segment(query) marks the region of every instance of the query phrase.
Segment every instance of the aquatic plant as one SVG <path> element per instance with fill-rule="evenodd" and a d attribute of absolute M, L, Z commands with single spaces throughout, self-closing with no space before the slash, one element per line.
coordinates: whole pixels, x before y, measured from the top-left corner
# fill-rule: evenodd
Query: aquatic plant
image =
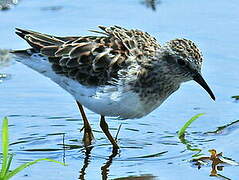
<path fill-rule="evenodd" d="M 7 180 L 11 178 L 18 173 L 24 169 L 38 162 L 43 161 L 49 161 L 57 163 L 64 165 L 66 165 L 58 161 L 50 159 L 44 158 L 39 159 L 29 162 L 23 164 L 19 166 L 13 170 L 10 170 L 11 162 L 12 164 L 13 154 L 9 154 L 9 140 L 8 123 L 8 119 L 6 116 L 3 120 L 2 127 L 2 157 L 1 161 L 2 165 L 0 172 L 0 180 Z"/>
<path fill-rule="evenodd" d="M 201 114 L 198 114 L 194 116 L 185 123 L 183 127 L 179 130 L 178 135 L 178 136 L 180 139 L 184 137 L 185 136 L 185 132 L 188 127 L 197 119 L 201 116 L 205 114 L 203 113 L 199 113 Z"/>
<path fill-rule="evenodd" d="M 235 95 L 237 96 L 234 96 L 230 97 L 236 99 L 234 100 L 239 100 L 239 95 Z"/>
<path fill-rule="evenodd" d="M 216 149 L 212 149 L 207 151 L 210 152 L 211 155 L 209 156 L 205 156 L 194 159 L 191 160 L 192 163 L 197 166 L 198 170 L 199 169 L 204 165 L 208 165 L 211 164 L 211 168 L 210 176 L 215 176 L 219 178 L 226 179 L 230 180 L 230 179 L 220 174 L 218 174 L 218 171 L 222 171 L 225 164 L 227 165 L 238 166 L 239 164 L 239 163 L 235 161 L 230 158 L 226 157 L 224 157 L 222 152 L 218 154 Z"/>

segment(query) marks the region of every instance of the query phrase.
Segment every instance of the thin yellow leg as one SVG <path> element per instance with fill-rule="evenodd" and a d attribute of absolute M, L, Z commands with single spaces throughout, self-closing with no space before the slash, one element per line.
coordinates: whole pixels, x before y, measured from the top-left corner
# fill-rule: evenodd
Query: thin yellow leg
<path fill-rule="evenodd" d="M 76 102 L 77 104 L 81 114 L 83 121 L 84 125 L 83 130 L 84 128 L 84 132 L 83 141 L 86 146 L 90 145 L 92 141 L 94 138 L 91 127 L 85 113 L 82 105 L 77 101 Z"/>
<path fill-rule="evenodd" d="M 114 138 L 112 136 L 109 131 L 108 124 L 106 123 L 105 118 L 104 116 L 101 116 L 100 121 L 100 126 L 102 130 L 107 137 L 109 141 L 110 141 L 113 146 L 114 149 L 119 149 L 119 147 L 116 142 Z"/>

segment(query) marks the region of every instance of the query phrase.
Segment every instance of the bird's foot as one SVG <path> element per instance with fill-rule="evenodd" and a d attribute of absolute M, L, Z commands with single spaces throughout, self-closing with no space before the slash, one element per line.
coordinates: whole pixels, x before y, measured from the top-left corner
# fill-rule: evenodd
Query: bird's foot
<path fill-rule="evenodd" d="M 83 138 L 82 142 L 83 141 L 85 146 L 87 146 L 91 145 L 93 140 L 94 140 L 94 138 L 91 127 L 83 127 L 80 131 L 84 130 L 84 134 Z"/>

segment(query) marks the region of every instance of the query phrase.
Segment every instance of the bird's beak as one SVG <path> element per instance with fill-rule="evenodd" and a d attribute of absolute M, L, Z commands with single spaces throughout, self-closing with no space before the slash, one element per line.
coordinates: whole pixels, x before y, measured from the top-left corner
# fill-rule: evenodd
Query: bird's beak
<path fill-rule="evenodd" d="M 213 100 L 215 100 L 215 97 L 213 93 L 209 87 L 206 82 L 203 78 L 201 74 L 197 72 L 195 76 L 194 77 L 194 81 L 195 81 L 203 87 L 208 93 Z"/>

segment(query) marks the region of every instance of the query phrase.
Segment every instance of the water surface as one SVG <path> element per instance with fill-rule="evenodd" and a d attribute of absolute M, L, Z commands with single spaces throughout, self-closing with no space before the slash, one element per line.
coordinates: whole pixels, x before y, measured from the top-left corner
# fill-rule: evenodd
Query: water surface
<path fill-rule="evenodd" d="M 88 35 L 87 29 L 94 29 L 99 25 L 119 25 L 129 28 L 137 28 L 148 32 L 157 38 L 160 43 L 179 37 L 190 38 L 198 44 L 204 55 L 203 75 L 214 92 L 217 98 L 216 103 L 212 101 L 203 89 L 193 82 L 186 83 L 159 108 L 146 117 L 139 119 L 120 121 L 108 118 L 108 122 L 111 128 L 112 134 L 116 134 L 118 126 L 123 123 L 119 136 L 120 154 L 115 156 L 111 151 L 111 146 L 99 128 L 99 116 L 87 110 L 87 114 L 94 130 L 95 140 L 92 148 L 85 149 L 81 141 L 83 134 L 79 132 L 83 124 L 73 98 L 58 86 L 48 79 L 21 64 L 12 62 L 0 69 L 0 74 L 7 74 L 9 78 L 0 78 L 0 117 L 9 116 L 11 151 L 14 155 L 13 167 L 38 158 L 50 158 L 68 163 L 66 167 L 48 162 L 41 162 L 21 172 L 13 178 L 18 180 L 31 179 L 39 180 L 44 179 L 48 180 L 83 179 L 95 180 L 102 179 L 156 179 L 166 180 L 179 179 L 210 179 L 211 166 L 204 166 L 199 170 L 189 162 L 197 152 L 191 149 L 201 149 L 203 154 L 208 154 L 208 150 L 213 148 L 239 162 L 238 147 L 238 124 L 233 122 L 238 121 L 239 104 L 230 97 L 239 94 L 238 48 L 239 36 L 239 2 L 235 0 L 227 1 L 205 1 L 179 0 L 175 1 L 163 0 L 157 3 L 153 9 L 141 1 L 83 0 L 57 0 L 47 1 L 21 0 L 19 4 L 6 11 L 0 11 L 0 49 L 21 49 L 29 46 L 14 34 L 14 28 L 19 27 L 56 35 Z M 177 138 L 177 132 L 189 118 L 198 113 L 207 113 L 189 127 L 184 144 Z M 232 179 L 238 179 L 238 166 L 226 166 L 219 174 Z M 228 124 L 232 124 L 216 134 L 217 128 Z"/>

